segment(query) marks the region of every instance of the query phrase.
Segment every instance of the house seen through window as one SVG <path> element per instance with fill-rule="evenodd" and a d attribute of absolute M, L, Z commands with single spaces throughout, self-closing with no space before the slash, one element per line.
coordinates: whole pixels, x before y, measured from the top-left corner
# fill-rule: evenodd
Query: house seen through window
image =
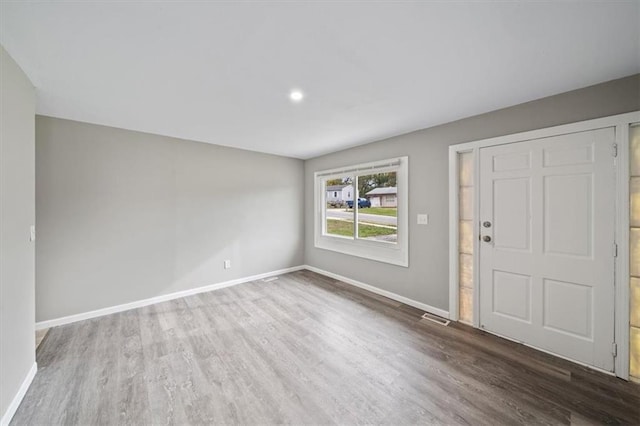
<path fill-rule="evenodd" d="M 326 226 L 326 234 L 340 236 L 353 237 L 357 228 L 357 238 L 396 243 L 397 239 L 397 180 L 396 171 L 356 176 L 345 176 L 325 180 L 325 185 L 328 193 L 333 193 L 333 197 L 327 197 L 325 214 Z M 352 194 L 356 192 L 352 182 L 357 182 L 358 199 L 355 203 Z M 358 212 L 353 211 L 355 205 Z"/>
<path fill-rule="evenodd" d="M 317 217 L 318 223 L 316 239 L 321 247 L 348 252 L 352 250 L 345 245 L 351 240 L 356 246 L 360 242 L 363 247 L 372 247 L 372 243 L 392 248 L 400 243 L 406 246 L 406 239 L 399 238 L 399 228 L 406 224 L 399 223 L 399 214 L 407 206 L 406 177 L 406 165 L 407 161 L 405 156 L 403 163 L 401 159 L 389 160 L 371 165 L 352 166 L 346 170 L 320 172 L 316 174 L 318 185 L 317 202 L 321 209 Z M 367 250 L 357 248 L 358 252 Z"/>

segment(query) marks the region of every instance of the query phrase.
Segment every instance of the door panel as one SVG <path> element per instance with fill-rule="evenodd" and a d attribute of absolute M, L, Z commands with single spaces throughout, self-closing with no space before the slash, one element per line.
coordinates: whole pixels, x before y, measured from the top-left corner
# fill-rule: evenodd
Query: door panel
<path fill-rule="evenodd" d="M 529 206 L 530 201 L 529 178 L 509 178 L 507 179 L 497 179 L 493 181 L 494 225 L 493 238 L 495 247 L 507 250 L 523 250 L 530 251 L 530 232 L 529 219 L 531 207 Z"/>
<path fill-rule="evenodd" d="M 615 198 L 614 168 L 611 147 L 615 140 L 614 128 L 608 128 L 480 149 L 480 234 L 489 240 L 480 242 L 480 324 L 487 330 L 572 359 L 607 370 L 613 371 L 612 345 L 614 326 L 614 262 L 612 250 L 614 240 Z"/>
<path fill-rule="evenodd" d="M 545 230 L 544 235 L 544 247 L 547 254 L 580 256 L 587 257 L 592 257 L 593 226 L 592 219 L 593 200 L 591 199 L 592 191 L 592 174 L 570 174 L 568 175 L 558 175 L 544 176 L 544 213 L 543 222 Z"/>
<path fill-rule="evenodd" d="M 492 312 L 500 315 L 527 322 L 531 322 L 531 277 L 526 275 L 517 274 L 501 271 L 494 271 L 493 282 L 493 301 Z"/>
<path fill-rule="evenodd" d="M 493 158 L 493 171 L 498 172 L 522 170 L 530 169 L 531 160 L 530 153 L 525 151 L 523 152 L 508 153 L 495 155 Z"/>
<path fill-rule="evenodd" d="M 593 339 L 592 310 L 593 304 L 592 289 L 590 286 L 548 279 L 543 280 L 544 290 L 544 309 L 543 324 L 545 328 L 570 334 L 570 335 L 588 339 Z M 571 313 L 574 315 L 566 315 L 568 306 L 572 306 Z"/>
<path fill-rule="evenodd" d="M 544 161 L 544 167 L 566 166 L 571 165 L 589 164 L 593 163 L 593 145 L 582 145 L 584 146 L 562 147 L 555 147 L 543 149 Z"/>

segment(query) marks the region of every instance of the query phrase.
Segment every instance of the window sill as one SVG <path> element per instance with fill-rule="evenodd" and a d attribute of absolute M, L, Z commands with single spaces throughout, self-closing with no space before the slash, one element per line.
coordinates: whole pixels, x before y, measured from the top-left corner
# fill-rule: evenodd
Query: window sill
<path fill-rule="evenodd" d="M 350 238 L 327 236 L 320 236 L 316 238 L 315 245 L 316 248 L 327 250 L 389 264 L 405 267 L 409 267 L 408 256 L 408 251 L 402 249 L 402 247 L 398 244 L 361 240 L 354 240 Z"/>

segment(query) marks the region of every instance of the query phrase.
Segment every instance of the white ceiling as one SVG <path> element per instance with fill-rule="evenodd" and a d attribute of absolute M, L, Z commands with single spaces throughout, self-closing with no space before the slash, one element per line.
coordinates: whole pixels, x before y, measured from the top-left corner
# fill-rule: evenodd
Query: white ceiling
<path fill-rule="evenodd" d="M 0 42 L 21 66 L 37 88 L 39 114 L 70 119 L 301 158 L 310 157 L 640 72 L 640 2 L 589 2 L 311 2 L 5 2 L 0 4 Z M 292 88 L 302 89 L 307 97 L 299 104 L 290 103 L 288 95 Z"/>

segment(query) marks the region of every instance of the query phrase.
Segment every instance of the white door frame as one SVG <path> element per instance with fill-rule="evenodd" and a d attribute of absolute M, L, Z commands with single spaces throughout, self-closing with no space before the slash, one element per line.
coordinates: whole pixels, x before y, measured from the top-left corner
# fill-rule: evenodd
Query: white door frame
<path fill-rule="evenodd" d="M 615 327 L 614 334 L 617 345 L 617 356 L 615 360 L 615 376 L 629 380 L 629 175 L 629 125 L 640 122 L 640 111 L 628 113 L 513 134 L 449 146 L 449 319 L 458 321 L 459 299 L 459 180 L 458 153 L 473 152 L 474 162 L 473 211 L 474 219 L 473 238 L 474 242 L 473 271 L 474 290 L 473 295 L 473 326 L 479 328 L 479 300 L 478 293 L 479 273 L 479 203 L 479 149 L 486 147 L 507 144 L 577 132 L 593 130 L 608 127 L 615 127 L 615 138 L 617 146 L 616 169 L 616 213 L 615 238 L 619 254 L 615 260 Z"/>

